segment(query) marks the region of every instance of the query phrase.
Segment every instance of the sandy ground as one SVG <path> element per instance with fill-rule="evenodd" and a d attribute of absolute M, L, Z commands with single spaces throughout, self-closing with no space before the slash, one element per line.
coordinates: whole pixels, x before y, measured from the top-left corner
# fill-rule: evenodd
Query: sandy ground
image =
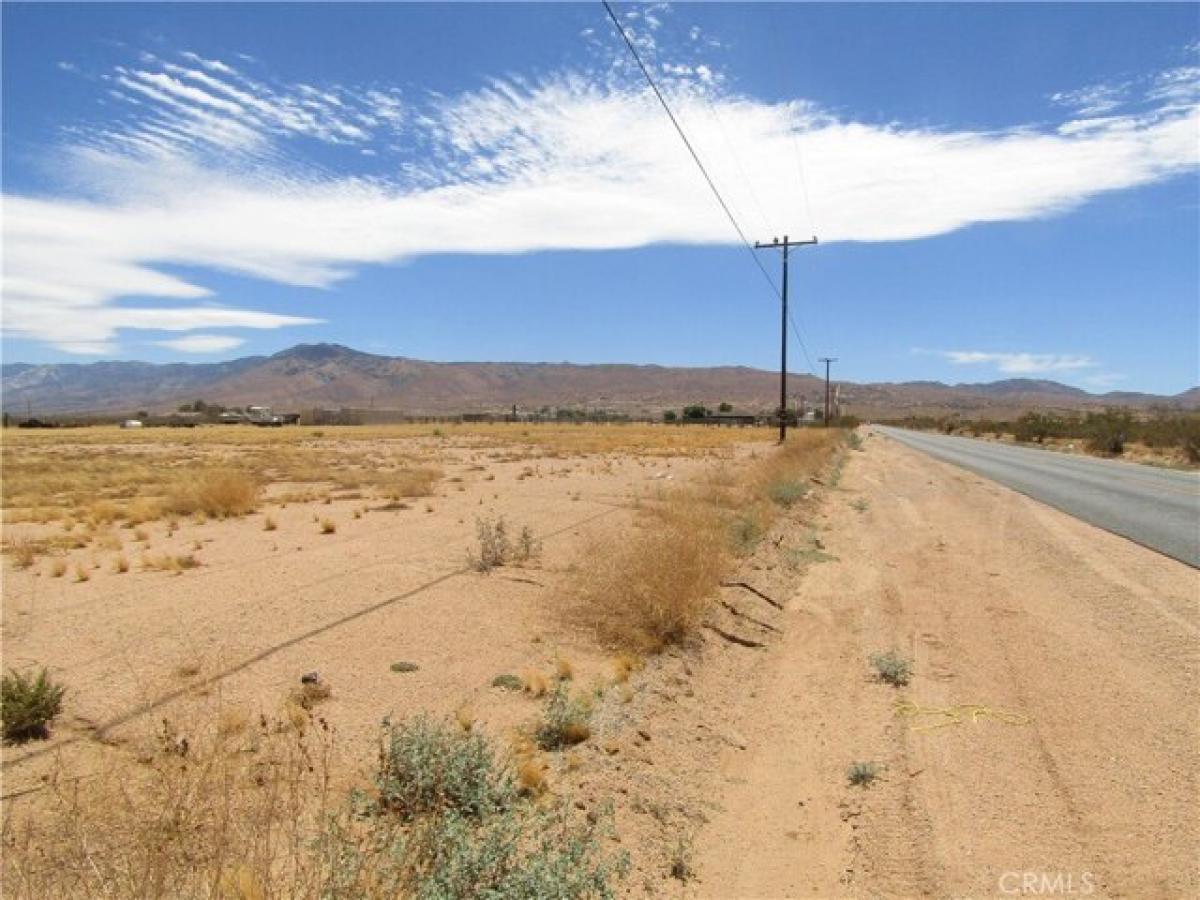
<path fill-rule="evenodd" d="M 4 748 L 6 793 L 37 779 L 40 759 L 95 746 L 94 737 L 136 752 L 164 717 L 186 726 L 219 693 L 222 706 L 240 706 L 252 715 L 276 713 L 303 673 L 317 671 L 334 693 L 320 711 L 337 728 L 350 761 L 370 761 L 380 720 L 426 712 L 449 715 L 464 704 L 498 734 L 536 713 L 532 702 L 489 686 L 496 675 L 537 669 L 550 674 L 560 656 L 571 660 L 580 682 L 609 671 L 609 654 L 564 627 L 547 603 L 547 585 L 560 577 L 590 533 L 628 521 L 633 498 L 715 463 L 711 458 L 644 458 L 616 455 L 537 460 L 449 447 L 441 453 L 445 476 L 431 497 L 405 500 L 406 509 L 386 510 L 382 501 L 363 498 L 273 505 L 243 519 L 197 523 L 185 519 L 172 535 L 163 521 L 143 525 L 149 540 L 136 542 L 131 529 L 118 529 L 132 570 L 118 575 L 111 566 L 119 551 L 73 550 L 65 577 L 48 577 L 46 560 L 25 571 L 5 565 L 2 635 L 6 667 L 47 666 L 69 689 L 66 708 L 49 741 Z M 482 574 L 467 570 L 478 519 L 502 516 L 513 531 L 528 525 L 543 546 L 540 558 L 526 565 Z M 142 570 L 138 559 L 145 553 L 193 554 L 201 565 L 178 574 Z M 416 663 L 418 672 L 398 674 L 389 667 L 398 660 Z M 9 535 L 58 528 L 54 526 L 11 525 Z M 90 573 L 86 583 L 73 579 L 77 561 Z M 318 519 L 332 519 L 337 531 L 323 535 Z M 270 532 L 262 527 L 268 514 L 278 525 Z"/>
<path fill-rule="evenodd" d="M 836 559 L 815 567 L 788 602 L 783 637 L 755 678 L 756 697 L 739 712 L 738 731 L 751 737 L 745 752 L 722 761 L 720 808 L 698 838 L 699 877 L 687 893 L 697 897 L 978 897 L 1061 894 L 1146 898 L 1200 896 L 1197 764 L 1200 759 L 1200 708 L 1197 693 L 1200 582 L 1194 570 L 984 480 L 877 437 L 850 461 L 840 489 L 827 503 L 823 542 Z M 1025 718 L 980 717 L 977 722 L 922 729 L 945 718 L 897 716 L 897 699 L 936 709 L 971 703 Z M 867 657 L 894 646 L 915 661 L 909 686 L 896 689 L 875 679 Z M 881 777 L 868 787 L 850 787 L 845 770 L 859 760 L 882 764 Z"/>
<path fill-rule="evenodd" d="M 985 897 L 1040 893 L 1140 897 L 1200 897 L 1197 871 L 1198 583 L 1195 571 L 966 473 L 874 436 L 849 457 L 841 479 L 823 476 L 731 577 L 698 638 L 652 659 L 621 697 L 610 687 L 593 715 L 593 739 L 549 760 L 551 790 L 584 811 L 613 806 L 613 848 L 629 851 L 633 866 L 621 893 L 649 897 Z M 436 495 L 395 511 L 352 512 L 380 504 L 355 498 L 268 508 L 279 528 L 263 531 L 263 512 L 244 520 L 148 527 L 153 551 L 194 552 L 203 565 L 182 574 L 110 571 L 106 560 L 87 583 L 5 569 L 3 624 L 4 665 L 48 664 L 71 690 L 51 741 L 4 749 L 4 792 L 22 791 L 62 762 L 77 771 L 136 757 L 164 717 L 185 724 L 213 703 L 273 712 L 305 671 L 318 670 L 334 693 L 318 710 L 335 726 L 348 780 L 368 771 L 379 719 L 425 711 L 448 716 L 463 705 L 497 741 L 539 715 L 540 700 L 489 686 L 500 672 L 552 671 L 559 657 L 571 660 L 579 688 L 611 678 L 611 656 L 563 620 L 559 590 L 589 535 L 628 523 L 632 497 L 718 464 L 713 458 L 645 459 L 616 454 L 529 461 L 463 451 L 447 454 Z M 478 515 L 501 514 L 544 539 L 543 555 L 529 566 L 480 575 L 463 566 Z M 930 720 L 896 716 L 898 698 L 932 708 L 972 703 L 1021 716 L 918 731 Z M 866 658 L 894 646 L 914 660 L 913 681 L 899 690 L 877 681 Z M 858 760 L 882 764 L 881 778 L 865 789 L 848 786 L 845 769 Z M 337 532 L 323 536 L 313 516 L 334 518 Z M 391 672 L 399 659 L 418 664 L 416 673 Z"/>

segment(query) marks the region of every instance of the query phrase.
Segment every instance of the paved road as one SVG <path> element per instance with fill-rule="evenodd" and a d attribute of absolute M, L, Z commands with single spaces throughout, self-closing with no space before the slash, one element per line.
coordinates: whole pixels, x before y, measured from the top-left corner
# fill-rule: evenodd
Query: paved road
<path fill-rule="evenodd" d="M 1199 473 L 1162 469 L 1131 463 L 1070 455 L 1037 448 L 993 443 L 975 439 L 876 426 L 877 431 L 906 445 L 986 477 L 1097 526 L 1126 537 L 1200 569 L 1200 477 Z"/>

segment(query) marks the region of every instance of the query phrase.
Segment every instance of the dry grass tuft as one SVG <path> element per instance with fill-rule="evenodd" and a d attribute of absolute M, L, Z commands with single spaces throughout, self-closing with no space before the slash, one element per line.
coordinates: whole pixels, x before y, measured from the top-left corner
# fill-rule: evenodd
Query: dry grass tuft
<path fill-rule="evenodd" d="M 518 787 L 521 793 L 526 796 L 537 797 L 545 793 L 548 788 L 548 780 L 546 774 L 547 765 L 540 756 L 531 756 L 522 759 L 518 759 L 515 767 Z"/>
<path fill-rule="evenodd" d="M 154 738 L 147 737 L 141 766 L 119 765 L 117 758 L 77 774 L 63 761 L 36 797 L 6 811 L 3 866 L 5 897 L 207 897 L 244 900 L 289 896 L 316 898 L 326 894 L 315 886 L 321 862 L 305 850 L 316 834 L 316 825 L 342 801 L 330 788 L 331 740 L 321 728 L 290 729 L 265 718 L 253 723 L 243 713 L 226 711 L 185 727 L 165 721 Z"/>
<path fill-rule="evenodd" d="M 271 516 L 269 515 L 264 518 L 263 529 L 265 531 L 273 531 L 277 529 L 277 521 Z"/>
<path fill-rule="evenodd" d="M 615 656 L 612 661 L 612 666 L 614 674 L 614 680 L 618 683 L 623 684 L 627 683 L 632 674 L 643 666 L 643 660 L 638 656 L 628 651 L 622 651 Z"/>
<path fill-rule="evenodd" d="M 555 667 L 555 673 L 558 680 L 563 681 L 568 681 L 573 679 L 574 675 L 574 668 L 571 662 L 567 659 L 561 656 L 556 658 Z"/>
<path fill-rule="evenodd" d="M 59 558 L 52 561 L 49 571 L 49 576 L 55 578 L 62 577 L 65 573 L 67 569 L 67 563 L 65 559 Z"/>
<path fill-rule="evenodd" d="M 184 571 L 199 567 L 200 563 L 193 554 L 143 553 L 140 560 L 143 571 L 156 571 L 167 572 L 178 575 Z"/>
<path fill-rule="evenodd" d="M 545 676 L 537 670 L 529 669 L 522 673 L 521 677 L 524 685 L 524 691 L 536 699 L 544 696 L 548 688 L 548 682 Z"/>
<path fill-rule="evenodd" d="M 719 511 L 691 492 L 681 491 L 668 496 L 663 503 L 643 513 L 633 540 L 626 533 L 601 539 L 587 551 L 575 596 L 577 609 L 606 642 L 640 652 L 656 652 L 696 630 L 726 568 L 728 552 L 723 519 Z"/>
<path fill-rule="evenodd" d="M 654 653 L 693 634 L 701 624 L 734 555 L 750 554 L 786 505 L 777 501 L 780 484 L 796 485 L 825 466 L 843 439 L 840 431 L 820 429 L 795 432 L 786 445 L 756 461 L 745 474 L 737 478 L 724 468 L 694 487 L 680 487 L 662 494 L 641 508 L 632 530 L 602 537 L 585 550 L 577 564 L 571 608 L 578 618 L 595 630 L 605 642 L 635 653 Z"/>
<path fill-rule="evenodd" d="M 456 720 L 463 732 L 470 732 L 473 728 L 477 720 L 473 707 L 469 704 L 464 703 L 463 705 L 459 706 L 455 713 Z"/>
<path fill-rule="evenodd" d="M 320 519 L 320 533 L 324 535 L 334 534 L 336 532 L 337 528 L 336 522 L 328 518 Z"/>
<path fill-rule="evenodd" d="M 332 689 L 325 682 L 317 680 L 315 681 L 306 681 L 291 691 L 288 698 L 290 702 L 304 710 L 311 710 L 313 706 L 332 698 Z"/>
<path fill-rule="evenodd" d="M 23 569 L 30 568 L 36 560 L 39 553 L 44 547 L 38 542 L 28 539 L 12 541 L 6 548 L 12 559 L 13 564 L 16 568 Z"/>
<path fill-rule="evenodd" d="M 436 468 L 428 467 L 418 467 L 399 471 L 383 487 L 383 494 L 387 499 L 395 501 L 405 498 L 425 497 L 432 494 L 434 486 L 442 476 L 442 472 Z"/>
<path fill-rule="evenodd" d="M 121 574 L 127 573 L 129 571 L 130 565 L 128 558 L 123 554 L 118 556 L 114 562 L 114 572 Z"/>
<path fill-rule="evenodd" d="M 202 514 L 207 517 L 222 518 L 241 516 L 253 512 L 257 507 L 260 490 L 260 484 L 246 473 L 232 469 L 211 471 L 203 474 L 198 478 L 177 486 L 166 499 L 165 511 L 182 515 Z"/>

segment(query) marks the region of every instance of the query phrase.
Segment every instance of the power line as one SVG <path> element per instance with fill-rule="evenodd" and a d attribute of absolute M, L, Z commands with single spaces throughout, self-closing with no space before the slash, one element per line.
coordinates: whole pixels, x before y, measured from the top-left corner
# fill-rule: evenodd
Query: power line
<path fill-rule="evenodd" d="M 647 68 L 631 39 L 620 22 L 608 0 L 601 0 L 606 11 L 649 85 L 703 176 L 711 191 L 733 227 L 750 257 L 776 296 L 782 300 L 782 294 L 762 263 L 730 208 L 726 202 Z M 809 365 L 809 374 L 814 374 L 814 365 L 793 318 L 788 314 L 788 320 Z"/>

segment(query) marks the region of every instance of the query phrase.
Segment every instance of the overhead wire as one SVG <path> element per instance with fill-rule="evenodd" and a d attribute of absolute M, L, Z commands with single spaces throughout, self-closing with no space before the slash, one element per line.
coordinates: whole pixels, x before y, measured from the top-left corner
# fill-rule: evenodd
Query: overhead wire
<path fill-rule="evenodd" d="M 751 258 L 777 298 L 782 301 L 782 292 L 768 272 L 721 193 L 650 73 L 635 45 L 624 28 L 608 0 L 601 0 L 607 13 L 647 82 L 703 176 L 707 184 Z M 809 365 L 808 374 L 815 374 L 815 367 L 790 310 L 788 317 L 794 335 Z"/>

